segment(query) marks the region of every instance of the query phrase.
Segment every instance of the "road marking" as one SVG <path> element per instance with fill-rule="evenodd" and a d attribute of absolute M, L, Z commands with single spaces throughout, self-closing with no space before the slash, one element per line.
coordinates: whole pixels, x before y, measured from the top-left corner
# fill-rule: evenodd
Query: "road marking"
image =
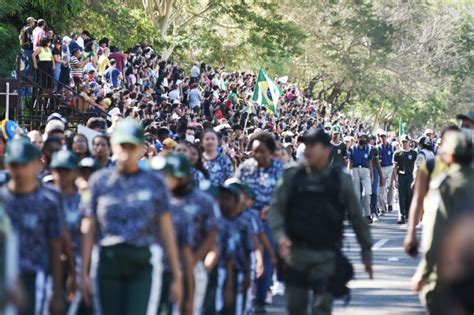
<path fill-rule="evenodd" d="M 372 246 L 372 250 L 375 251 L 379 249 L 386 243 L 390 240 L 388 239 L 381 239 Z"/>
<path fill-rule="evenodd" d="M 399 260 L 399 258 L 397 257 L 391 257 L 387 259 L 389 262 L 398 262 Z"/>

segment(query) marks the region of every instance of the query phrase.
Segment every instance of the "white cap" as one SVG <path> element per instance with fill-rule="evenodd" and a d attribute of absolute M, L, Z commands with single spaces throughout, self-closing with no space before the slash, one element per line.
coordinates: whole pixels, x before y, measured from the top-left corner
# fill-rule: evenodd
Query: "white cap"
<path fill-rule="evenodd" d="M 161 96 L 161 99 L 165 99 L 168 100 L 169 98 L 167 94 L 161 94 L 160 98 Z"/>
<path fill-rule="evenodd" d="M 380 136 L 384 136 L 388 135 L 385 133 L 387 132 L 382 129 L 378 129 L 377 131 L 377 135 Z"/>
<path fill-rule="evenodd" d="M 351 136 L 345 136 L 344 138 L 344 142 L 348 141 L 352 141 L 353 139 L 353 137 Z"/>
<path fill-rule="evenodd" d="M 424 133 L 425 135 L 428 134 L 434 134 L 433 130 L 429 128 L 427 128 Z"/>

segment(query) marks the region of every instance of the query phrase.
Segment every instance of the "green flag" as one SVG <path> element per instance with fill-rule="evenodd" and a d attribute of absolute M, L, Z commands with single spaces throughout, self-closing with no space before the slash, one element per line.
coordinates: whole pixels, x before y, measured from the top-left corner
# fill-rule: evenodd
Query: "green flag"
<path fill-rule="evenodd" d="M 404 126 L 402 122 L 402 118 L 400 116 L 399 121 L 399 137 L 400 137 L 405 134 Z"/>
<path fill-rule="evenodd" d="M 273 112 L 275 116 L 279 116 L 278 108 L 277 107 L 278 101 L 282 93 L 281 89 L 268 77 L 262 68 L 259 71 L 259 73 L 255 87 L 254 93 L 252 99 L 258 104 L 265 107 L 269 110 Z"/>

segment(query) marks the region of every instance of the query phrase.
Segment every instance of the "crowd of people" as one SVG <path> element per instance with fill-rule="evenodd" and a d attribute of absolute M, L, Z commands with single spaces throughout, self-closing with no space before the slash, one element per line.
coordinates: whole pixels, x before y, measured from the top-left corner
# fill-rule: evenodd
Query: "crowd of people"
<path fill-rule="evenodd" d="M 469 143 L 458 127 L 451 127 L 441 135 L 428 128 L 420 137 L 390 133 L 383 129 L 372 130 L 357 119 L 350 119 L 323 101 L 305 97 L 297 86 L 286 82 L 277 82 L 283 92 L 278 103 L 278 114 L 251 100 L 257 76 L 196 62 L 190 69 L 181 68 L 176 62 L 164 60 L 152 47 L 141 44 L 123 51 L 105 37 L 98 41 L 87 31 L 62 37 L 57 36 L 42 19 L 29 18 L 20 35 L 22 75 L 28 77 L 36 70 L 43 89 L 69 96 L 71 106 L 88 115 L 86 127 L 99 133 L 92 138 L 71 129 L 67 118 L 57 113 L 50 116 L 42 129 L 19 134 L 8 142 L 0 136 L 5 181 L 0 191 L 3 219 L 10 221 L 19 242 L 18 276 L 26 296 L 26 302 L 19 296 L 9 298 L 22 308 L 21 314 L 71 314 L 263 314 L 272 297 L 271 284 L 285 276 L 274 277 L 277 265 L 286 260 L 287 285 L 289 314 L 304 314 L 308 302 L 297 279 L 304 279 L 315 262 L 319 263 L 325 280 L 306 283 L 317 295 L 314 314 L 331 314 L 332 296 L 338 296 L 326 283 L 336 267 L 328 263 L 342 240 L 344 210 L 356 231 L 366 270 L 372 277 L 370 224 L 379 221 L 379 217 L 398 208 L 398 224 L 409 222 L 408 250 L 412 253 L 416 247 L 415 231 L 421 216 L 421 202 L 428 189 L 429 176 L 460 164 L 472 171 L 471 160 L 459 160 L 460 146 L 464 157 Z M 309 215 L 288 215 L 291 209 L 308 209 L 317 204 L 343 211 L 337 218 Z M 461 116 L 463 127 L 474 129 L 474 111 Z M 66 86 L 74 89 L 79 97 L 73 98 Z M 437 161 L 449 155 L 453 158 L 445 163 Z M 445 143 L 444 135 L 454 139 Z"/>

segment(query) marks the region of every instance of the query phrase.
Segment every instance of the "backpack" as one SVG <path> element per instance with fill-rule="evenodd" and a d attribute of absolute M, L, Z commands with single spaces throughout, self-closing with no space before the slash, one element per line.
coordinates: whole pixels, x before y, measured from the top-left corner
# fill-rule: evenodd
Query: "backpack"
<path fill-rule="evenodd" d="M 20 43 L 20 47 L 27 49 L 33 49 L 31 38 L 29 38 L 27 30 L 28 31 L 30 28 L 26 26 L 21 29 L 19 39 Z"/>

